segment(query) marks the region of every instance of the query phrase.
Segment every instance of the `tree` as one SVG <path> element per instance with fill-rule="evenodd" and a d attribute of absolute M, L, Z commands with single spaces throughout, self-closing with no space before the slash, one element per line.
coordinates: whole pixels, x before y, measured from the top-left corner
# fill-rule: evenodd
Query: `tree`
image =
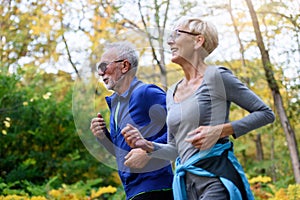
<path fill-rule="evenodd" d="M 297 147 L 297 143 L 295 133 L 290 123 L 285 110 L 282 99 L 278 84 L 274 76 L 274 72 L 272 68 L 272 64 L 269 56 L 268 51 L 265 47 L 260 28 L 256 12 L 255 11 L 251 0 L 245 0 L 247 4 L 251 17 L 255 34 L 256 36 L 257 42 L 261 55 L 261 57 L 266 78 L 268 82 L 269 88 L 271 89 L 275 106 L 280 119 L 281 124 L 285 133 L 289 149 L 296 183 L 300 183 L 300 166 L 299 153 Z"/>
<path fill-rule="evenodd" d="M 124 34 L 118 35 L 115 33 L 117 38 L 122 39 L 131 40 L 137 47 L 142 55 L 147 53 L 150 51 L 153 69 L 151 74 L 141 73 L 141 76 L 156 83 L 159 81 L 161 86 L 166 90 L 168 85 L 166 59 L 166 52 L 168 48 L 166 45 L 167 41 L 167 37 L 170 33 L 169 27 L 172 22 L 176 21 L 178 17 L 185 14 L 193 7 L 197 4 L 195 1 L 182 1 L 178 2 L 176 1 L 172 2 L 169 0 L 154 0 L 149 2 L 138 0 L 137 3 L 131 3 L 130 6 L 132 12 L 137 11 L 134 16 L 123 11 L 120 8 L 128 6 L 128 3 L 115 1 L 112 3 L 105 2 L 101 7 L 106 8 L 110 7 L 111 9 L 101 9 L 106 11 L 110 11 L 111 20 L 117 22 L 122 29 L 118 30 Z M 125 35 L 126 30 L 128 31 L 132 31 L 129 35 Z M 175 13 L 170 11 L 175 9 L 179 10 Z M 156 72 L 158 67 L 158 73 L 153 73 Z M 180 7 L 176 6 L 180 3 Z M 170 18 L 171 14 L 173 18 Z M 157 81 L 157 77 L 159 77 Z"/>

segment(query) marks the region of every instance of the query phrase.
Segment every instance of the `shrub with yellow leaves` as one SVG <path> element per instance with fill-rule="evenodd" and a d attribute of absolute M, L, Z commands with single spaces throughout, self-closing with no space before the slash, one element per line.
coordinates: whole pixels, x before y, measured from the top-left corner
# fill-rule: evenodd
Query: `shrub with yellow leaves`
<path fill-rule="evenodd" d="M 94 199 L 101 196 L 102 194 L 109 193 L 115 193 L 117 190 L 117 188 L 113 187 L 109 185 L 110 186 L 105 187 L 101 187 L 97 190 L 99 191 L 92 190 L 91 194 L 90 198 L 91 196 L 91 199 Z"/>
<path fill-rule="evenodd" d="M 90 196 L 86 196 L 81 193 L 77 191 L 77 192 L 73 190 L 69 187 L 65 185 L 63 188 L 55 189 L 52 190 L 48 192 L 50 199 L 57 200 L 89 200 L 96 199 L 104 194 L 111 194 L 116 193 L 117 190 L 118 189 L 112 186 L 100 187 L 97 191 L 93 189 L 92 188 Z"/>
<path fill-rule="evenodd" d="M 268 199 L 272 197 L 273 196 L 270 190 L 271 185 L 270 187 L 267 183 L 270 183 L 272 179 L 270 177 L 264 176 L 259 175 L 259 176 L 249 179 L 249 184 L 250 182 L 252 192 L 253 192 L 256 199 Z"/>
<path fill-rule="evenodd" d="M 48 197 L 52 200 L 87 200 L 88 198 L 79 194 L 74 191 L 70 191 L 66 188 L 61 188 L 56 190 L 54 189 L 52 190 L 48 193 L 50 197 Z"/>
<path fill-rule="evenodd" d="M 9 128 L 11 127 L 11 119 L 8 117 L 7 116 L 3 122 L 4 126 L 4 127 L 8 129 Z M 3 131 L 1 131 L 3 135 L 7 135 L 7 130 L 3 129 L 1 130 Z"/>
<path fill-rule="evenodd" d="M 9 195 L 7 196 L 0 196 L 0 199 L 3 200 L 47 200 L 47 198 L 42 196 L 35 196 L 31 197 L 25 196 L 13 195 Z"/>
<path fill-rule="evenodd" d="M 266 176 L 263 176 L 259 175 L 259 176 L 249 179 L 249 183 L 251 184 L 260 183 L 266 183 L 271 182 L 271 178 Z"/>
<path fill-rule="evenodd" d="M 287 189 L 287 193 L 291 200 L 292 199 L 300 199 L 300 184 L 297 184 L 293 185 L 289 185 Z"/>
<path fill-rule="evenodd" d="M 270 200 L 296 200 L 300 199 L 300 184 L 296 184 L 294 185 L 289 185 L 288 188 L 284 189 L 285 188 L 281 188 L 275 193 L 274 197 L 269 199 Z"/>

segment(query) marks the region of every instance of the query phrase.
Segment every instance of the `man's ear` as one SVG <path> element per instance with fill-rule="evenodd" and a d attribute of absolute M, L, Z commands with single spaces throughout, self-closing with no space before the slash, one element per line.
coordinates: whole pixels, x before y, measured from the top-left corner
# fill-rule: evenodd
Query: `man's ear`
<path fill-rule="evenodd" d="M 198 49 L 202 47 L 205 40 L 204 36 L 200 35 L 199 35 L 197 36 L 196 37 L 195 44 L 195 48 Z"/>
<path fill-rule="evenodd" d="M 124 60 L 123 63 L 122 69 L 121 70 L 123 74 L 127 73 L 131 68 L 131 65 L 128 60 Z"/>

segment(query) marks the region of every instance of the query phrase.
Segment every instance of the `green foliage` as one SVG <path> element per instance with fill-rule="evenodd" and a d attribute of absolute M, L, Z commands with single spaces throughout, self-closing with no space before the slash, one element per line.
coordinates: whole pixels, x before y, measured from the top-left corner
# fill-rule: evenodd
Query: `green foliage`
<path fill-rule="evenodd" d="M 98 162 L 94 157 L 98 151 L 91 155 L 85 147 L 85 143 L 79 135 L 88 135 L 87 139 L 93 139 L 88 127 L 90 117 L 100 110 L 108 123 L 109 113 L 103 101 L 104 88 L 99 88 L 100 95 L 95 97 L 95 104 L 91 109 L 85 92 L 80 93 L 78 101 L 76 120 L 72 111 L 73 80 L 70 74 L 60 71 L 55 74 L 45 73 L 39 65 L 57 67 L 58 61 L 67 57 L 65 48 L 69 47 L 71 55 L 68 59 L 77 65 L 83 65 L 88 61 L 77 55 L 88 54 L 91 65 L 99 60 L 104 40 L 113 41 L 124 38 L 134 42 L 141 49 L 149 44 L 143 38 L 127 32 L 129 27 L 142 30 L 140 21 L 135 21 L 136 16 L 129 14 L 130 18 L 123 14 L 121 6 L 114 2 L 101 4 L 97 1 L 84 1 L 75 6 L 68 1 L 61 0 L 57 2 L 35 1 L 4 1 L 0 3 L 1 26 L 0 57 L 0 194 L 30 196 L 47 196 L 49 191 L 63 188 L 63 194 L 90 195 L 93 188 L 112 184 L 119 186 L 114 194 L 104 194 L 98 199 L 124 199 L 124 193 L 120 184 L 110 178 L 113 170 Z M 275 123 L 252 132 L 234 141 L 235 145 L 234 149 L 247 174 L 252 179 L 261 175 L 271 177 L 271 182 L 266 183 L 259 181 L 253 185 L 257 199 L 266 199 L 274 195 L 274 199 L 294 199 L 298 197 L 295 191 L 299 189 L 298 185 L 294 186 L 293 172 L 285 136 L 277 116 Z M 265 32 L 265 39 L 270 54 L 274 63 L 274 74 L 279 84 L 288 117 L 296 134 L 298 145 L 300 142 L 299 131 L 299 70 L 292 70 L 293 78 L 285 77 L 283 72 L 287 69 L 294 69 L 299 59 L 296 55 L 298 51 L 297 38 L 299 34 L 298 11 L 292 1 L 260 5 L 264 2 L 257 1 Z M 252 28 L 243 9 L 236 7 L 234 11 L 236 15 L 238 29 L 245 48 L 245 67 L 233 53 L 231 58 L 224 55 L 226 62 L 214 62 L 228 67 L 275 111 L 270 91 L 267 85 L 259 54 L 255 51 L 256 43 L 250 36 Z M 159 84 L 161 75 L 156 65 L 139 69 L 139 77 L 147 82 Z M 166 62 L 168 83 L 172 84 L 183 76 L 181 68 L 171 63 Z M 259 132 L 262 136 L 262 144 L 264 152 L 264 160 L 258 161 L 256 157 L 255 136 Z M 88 39 L 83 50 L 73 46 L 70 35 L 81 38 L 84 34 Z M 178 14 L 190 13 L 192 8 L 198 10 L 195 0 L 191 2 L 181 2 L 181 10 Z M 233 105 L 231 109 L 232 120 L 245 116 L 247 112 Z M 146 3 L 142 10 L 147 9 L 147 13 L 156 13 L 151 3 Z M 218 4 L 218 8 L 208 8 L 214 16 L 217 12 L 224 13 Z M 221 42 L 234 41 L 221 32 Z M 147 25 L 153 26 L 153 18 L 147 14 Z M 103 178 L 99 184 L 94 185 L 88 181 Z M 82 15 L 89 26 L 83 26 Z M 67 44 L 62 41 L 62 35 L 66 36 Z M 205 8 L 206 2 L 201 2 L 201 8 Z M 176 21 L 177 16 L 172 15 L 171 20 Z M 227 33 L 233 34 L 230 29 L 223 30 Z M 236 53 L 238 48 L 230 42 Z M 168 2 L 164 0 L 160 8 Z M 178 7 L 173 2 L 169 6 Z M 87 89 L 93 91 L 94 85 Z M 18 199 L 12 195 L 11 199 Z"/>
<path fill-rule="evenodd" d="M 22 191 L 29 187 L 29 183 L 38 184 L 42 184 L 48 179 L 52 177 L 57 177 L 56 186 L 65 183 L 72 183 L 83 180 L 100 177 L 107 174 L 110 174 L 113 170 L 104 166 L 91 156 L 85 148 L 76 132 L 71 106 L 72 102 L 72 80 L 67 76 L 60 77 L 62 81 L 57 81 L 57 77 L 53 76 L 43 76 L 43 73 L 30 76 L 27 71 L 27 80 L 22 79 L 13 74 L 9 75 L 0 74 L 0 82 L 3 83 L 0 87 L 0 123 L 1 121 L 0 160 L 1 177 L 4 183 L 14 183 L 14 185 L 8 187 L 10 191 L 15 188 Z M 109 180 L 105 182 L 109 185 Z M 31 189 L 30 193 L 34 193 Z"/>
<path fill-rule="evenodd" d="M 6 184 L 7 183 L 1 182 L 0 183 L 0 190 L 3 195 L 29 195 L 29 194 L 33 196 L 46 196 L 47 193 L 45 185 L 36 185 L 26 180 L 22 181 L 18 181 Z"/>
<path fill-rule="evenodd" d="M 105 182 L 102 178 L 92 179 L 85 181 L 81 180 L 72 184 L 62 184 L 59 186 L 55 186 L 55 182 L 59 178 L 55 177 L 42 185 L 37 185 L 27 181 L 17 181 L 13 183 L 7 184 L 0 181 L 0 189 L 2 192 L 1 194 L 5 196 L 0 196 L 0 199 L 10 199 L 17 200 L 15 199 L 32 200 L 43 200 L 47 199 L 54 200 L 60 200 L 64 199 L 73 200 L 71 199 L 78 200 L 103 199 L 111 200 L 120 199 L 125 199 L 125 194 L 122 187 L 120 185 L 116 187 L 111 185 L 107 186 L 102 186 Z M 19 185 L 23 185 L 24 189 L 20 189 Z"/>

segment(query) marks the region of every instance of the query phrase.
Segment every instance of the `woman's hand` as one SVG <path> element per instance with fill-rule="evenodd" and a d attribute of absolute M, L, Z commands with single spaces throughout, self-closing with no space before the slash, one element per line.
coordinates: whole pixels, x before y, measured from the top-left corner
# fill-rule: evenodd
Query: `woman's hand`
<path fill-rule="evenodd" d="M 223 127 L 223 125 L 219 125 L 215 126 L 201 126 L 196 129 L 192 131 L 187 134 L 187 138 L 184 140 L 190 143 L 197 148 L 201 150 L 205 150 L 211 148 L 217 142 L 220 137 L 222 133 Z"/>

